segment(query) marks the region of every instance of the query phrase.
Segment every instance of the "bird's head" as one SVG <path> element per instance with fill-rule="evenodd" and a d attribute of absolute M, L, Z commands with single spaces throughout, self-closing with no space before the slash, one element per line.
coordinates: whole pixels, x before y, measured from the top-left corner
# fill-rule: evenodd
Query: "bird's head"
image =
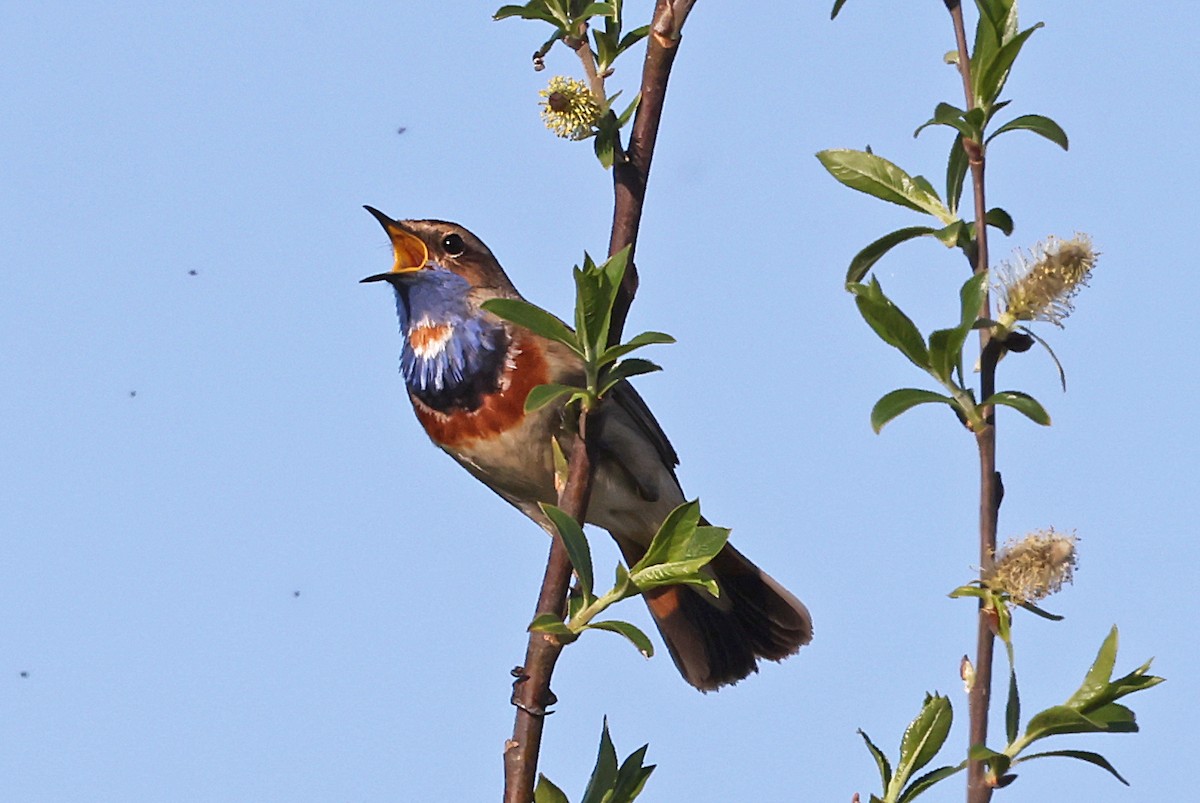
<path fill-rule="evenodd" d="M 484 243 L 467 229 L 455 223 L 437 220 L 393 220 L 373 207 L 365 206 L 367 210 L 380 222 L 390 238 L 394 253 L 394 264 L 390 271 L 365 278 L 362 282 L 386 281 L 396 286 L 432 277 L 426 272 L 435 271 L 450 272 L 462 278 L 471 289 L 490 296 L 509 296 L 517 293 L 492 253 Z"/>

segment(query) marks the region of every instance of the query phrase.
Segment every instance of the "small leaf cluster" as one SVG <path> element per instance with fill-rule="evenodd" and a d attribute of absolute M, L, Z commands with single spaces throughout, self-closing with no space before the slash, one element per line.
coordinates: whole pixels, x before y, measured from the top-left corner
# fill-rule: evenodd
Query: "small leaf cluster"
<path fill-rule="evenodd" d="M 612 107 L 621 92 L 608 96 L 603 89 L 603 80 L 613 73 L 615 60 L 648 35 L 651 26 L 646 25 L 624 32 L 622 0 L 607 2 L 589 2 L 585 0 L 531 0 L 523 5 L 504 5 L 494 13 L 494 19 L 499 20 L 511 17 L 548 22 L 555 31 L 534 54 L 535 69 L 543 69 L 544 59 L 554 45 L 560 41 L 590 60 L 597 79 L 592 88 L 601 107 L 601 115 L 589 132 L 579 139 L 593 138 L 596 157 L 606 169 L 624 156 L 619 133 L 632 117 L 640 101 L 640 94 L 619 113 Z M 605 21 L 602 29 L 591 25 L 597 17 Z M 591 34 L 590 45 L 588 41 L 589 29 Z"/>
<path fill-rule="evenodd" d="M 618 765 L 617 755 L 604 719 L 597 760 L 580 803 L 628 803 L 636 799 L 656 766 L 643 764 L 649 745 L 643 745 Z M 540 773 L 534 796 L 534 803 L 569 803 L 569 799 L 563 791 Z"/>
<path fill-rule="evenodd" d="M 1010 678 L 1006 715 L 1006 735 L 1008 743 L 1003 750 L 995 750 L 983 745 L 973 745 L 969 757 L 986 763 L 990 783 L 997 787 L 1006 786 L 1018 777 L 1009 770 L 1024 762 L 1047 757 L 1067 757 L 1087 762 L 1104 769 L 1124 784 L 1129 784 L 1103 755 L 1095 752 L 1069 749 L 1023 754 L 1027 747 L 1040 740 L 1055 735 L 1094 733 L 1131 733 L 1139 731 L 1134 711 L 1115 701 L 1130 694 L 1150 688 L 1162 682 L 1163 678 L 1148 674 L 1151 661 L 1147 661 L 1131 672 L 1117 679 L 1112 679 L 1118 644 L 1118 629 L 1113 625 L 1079 688 L 1064 703 L 1044 709 L 1029 719 L 1023 732 L 1020 731 L 1020 701 L 1011 647 L 1009 648 Z"/>
<path fill-rule="evenodd" d="M 871 414 L 871 424 L 876 433 L 889 421 L 919 404 L 946 403 L 973 432 L 987 425 L 983 410 L 997 404 L 1013 408 L 1040 425 L 1050 425 L 1050 416 L 1039 402 L 1024 392 L 1008 390 L 978 401 L 963 380 L 963 350 L 970 330 L 983 328 L 996 337 L 1002 354 L 1011 331 L 990 318 L 986 266 L 978 266 L 974 276 L 960 287 L 961 316 L 954 326 L 932 332 L 927 342 L 910 318 L 885 294 L 877 278 L 864 281 L 877 262 L 899 243 L 930 235 L 949 248 L 959 248 L 973 265 L 977 262 L 979 231 L 959 214 L 959 203 L 971 159 L 981 160 L 989 143 L 1001 134 L 1016 130 L 1030 130 L 1066 148 L 1067 136 L 1055 122 L 1038 114 L 1013 118 L 988 134 L 994 115 L 1009 103 L 998 100 L 1020 49 L 1040 24 L 1018 31 L 1015 0 L 977 0 L 980 11 L 971 63 L 973 107 L 967 111 L 947 103 L 938 103 L 932 117 L 917 129 L 914 136 L 930 126 L 944 126 L 956 132 L 947 162 L 945 200 L 924 176 L 911 174 L 869 150 L 830 149 L 816 155 L 834 178 L 848 187 L 933 218 L 934 225 L 909 226 L 888 233 L 863 248 L 851 261 L 846 274 L 846 289 L 854 295 L 859 312 L 878 336 L 931 376 L 945 393 L 907 387 L 888 393 L 877 402 Z M 1003 208 L 988 209 L 983 223 L 1009 235 L 1013 230 L 1013 219 Z M 1030 341 L 1014 342 L 1011 350 L 1026 350 Z M 843 3 L 834 6 L 835 17 Z"/>
<path fill-rule="evenodd" d="M 622 0 L 607 2 L 590 2 L 586 0 L 531 0 L 523 5 L 504 5 L 494 13 L 493 19 L 500 20 L 511 17 L 547 22 L 555 28 L 554 35 L 535 53 L 535 58 L 543 58 L 557 41 L 564 41 L 573 48 L 586 38 L 591 20 L 598 17 L 605 20 L 604 30 L 592 29 L 593 53 L 599 74 L 610 73 L 615 59 L 648 35 L 650 26 L 646 25 L 622 34 Z"/>
<path fill-rule="evenodd" d="M 525 411 L 533 411 L 565 397 L 568 404 L 579 402 L 585 410 L 591 410 L 619 383 L 631 377 L 661 370 L 659 365 L 641 358 L 623 359 L 632 352 L 647 345 L 675 343 L 674 337 L 660 332 L 644 332 L 621 344 L 608 346 L 613 307 L 626 269 L 629 251 L 628 246 L 598 266 L 585 252 L 583 266 L 573 268 L 576 287 L 575 328 L 570 327 L 551 313 L 521 299 L 493 299 L 482 304 L 485 310 L 567 347 L 582 359 L 584 367 L 584 385 L 546 384 L 533 388 L 525 400 Z"/>
<path fill-rule="evenodd" d="M 993 629 L 1005 644 L 1010 670 L 1005 716 L 1006 746 L 999 751 L 980 744 L 970 746 L 967 758 L 955 765 L 945 765 L 910 781 L 912 774 L 933 760 L 945 742 L 954 717 L 949 700 L 936 694 L 927 696 L 921 711 L 908 727 L 902 740 L 899 760 L 894 774 L 887 758 L 863 731 L 859 731 L 876 763 L 882 779 L 883 797 L 871 795 L 871 803 L 907 803 L 938 782 L 964 769 L 970 760 L 982 761 L 986 766 L 988 784 L 997 788 L 1009 785 L 1018 777 L 1010 771 L 1021 763 L 1048 757 L 1074 758 L 1101 767 L 1127 786 L 1127 782 L 1104 756 L 1093 751 L 1062 749 L 1026 754 L 1025 750 L 1036 741 L 1055 735 L 1090 733 L 1130 733 L 1138 731 L 1134 712 L 1115 700 L 1162 683 L 1164 678 L 1149 675 L 1150 660 L 1122 677 L 1111 679 L 1117 655 L 1118 630 L 1112 627 L 1081 685 L 1064 704 L 1052 706 L 1033 715 L 1021 731 L 1021 707 L 1012 640 L 1012 606 L 1021 607 L 1043 618 L 1055 621 L 1063 619 L 1028 602 L 1016 603 L 1004 593 L 975 583 L 955 589 L 951 596 L 983 599 L 985 609 L 992 615 Z M 974 682 L 973 671 L 965 673 L 968 685 Z"/>
<path fill-rule="evenodd" d="M 899 758 L 894 773 L 886 755 L 875 745 L 863 730 L 858 731 L 875 761 L 881 777 L 884 796 L 870 795 L 870 803 L 907 803 L 939 781 L 951 776 L 967 766 L 965 760 L 957 765 L 939 767 L 912 780 L 913 774 L 930 763 L 941 749 L 947 739 L 953 719 L 953 711 L 949 699 L 936 693 L 926 695 L 922 709 L 907 727 L 901 741 Z"/>
<path fill-rule="evenodd" d="M 989 320 L 979 318 L 978 313 L 986 297 L 988 273 L 982 272 L 972 276 L 960 288 L 960 317 L 956 325 L 932 332 L 926 340 L 911 319 L 884 293 L 878 280 L 874 277 L 867 283 L 852 282 L 847 285 L 863 318 L 882 340 L 897 349 L 915 365 L 931 376 L 947 393 L 941 393 L 915 388 L 901 388 L 885 394 L 871 410 L 871 426 L 877 434 L 887 422 L 916 406 L 929 403 L 944 403 L 951 407 L 968 428 L 977 432 L 986 425 L 982 407 L 1001 404 L 1017 410 L 1039 424 L 1050 425 L 1050 417 L 1038 401 L 1024 392 L 1009 390 L 997 392 L 980 402 L 976 400 L 973 390 L 966 386 L 963 368 L 963 353 L 968 334 L 973 330 L 990 324 Z"/>
<path fill-rule="evenodd" d="M 699 501 L 683 503 L 673 510 L 663 522 L 643 557 L 629 569 L 618 563 L 613 587 L 600 596 L 596 596 L 594 572 L 590 548 L 580 524 L 558 507 L 542 503 L 541 508 L 561 537 L 575 571 L 576 582 L 569 595 L 567 619 L 563 621 L 553 614 L 541 614 L 529 626 L 529 630 L 551 634 L 564 644 L 574 642 L 585 629 L 602 630 L 625 636 L 645 657 L 653 656 L 653 646 L 646 634 L 628 622 L 614 620 L 594 621 L 595 617 L 622 600 L 652 589 L 668 585 L 693 585 L 703 588 L 715 596 L 719 595 L 718 585 L 703 569 L 723 548 L 729 536 L 729 529 L 701 524 Z"/>

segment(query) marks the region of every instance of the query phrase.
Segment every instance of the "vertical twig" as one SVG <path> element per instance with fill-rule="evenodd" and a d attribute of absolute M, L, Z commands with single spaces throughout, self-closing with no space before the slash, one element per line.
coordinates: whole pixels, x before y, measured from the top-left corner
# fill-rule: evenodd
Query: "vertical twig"
<path fill-rule="evenodd" d="M 614 210 L 609 250 L 610 256 L 629 245 L 630 249 L 626 271 L 619 296 L 613 310 L 610 345 L 618 341 L 632 300 L 638 287 L 638 275 L 634 252 L 641 221 L 647 183 L 670 74 L 680 41 L 681 29 L 696 0 L 656 0 L 647 47 L 640 90 L 640 102 L 633 121 L 628 145 L 613 164 Z"/>
<path fill-rule="evenodd" d="M 641 100 L 633 122 L 629 146 L 613 166 L 614 190 L 614 213 L 609 255 L 627 246 L 631 247 L 626 274 L 614 306 L 609 337 L 610 344 L 619 342 L 638 282 L 632 255 L 640 224 L 650 164 L 661 116 L 668 79 L 680 38 L 680 30 L 696 0 L 657 0 L 642 73 Z M 504 803 L 530 803 L 533 798 L 546 707 L 553 701 L 549 683 L 562 645 L 550 635 L 533 632 L 529 638 L 525 662 L 514 685 L 513 701 L 517 708 L 512 737 L 504 748 L 505 782 Z M 582 524 L 591 490 L 592 462 L 587 436 L 587 411 L 580 414 L 578 431 L 570 448 L 568 478 L 559 497 L 559 507 Z M 549 613 L 565 617 L 565 600 L 573 568 L 560 537 L 554 535 L 538 600 L 537 614 Z M 594 91 L 603 85 L 603 76 L 595 76 L 595 66 L 585 37 L 581 45 L 573 45 L 583 62 Z"/>
<path fill-rule="evenodd" d="M 505 746 L 505 803 L 528 803 L 532 801 L 545 716 L 554 699 L 550 691 L 552 672 L 564 645 L 549 634 L 530 632 L 525 660 L 514 686 L 513 702 L 516 708 L 513 736 Z M 580 414 L 579 429 L 572 443 L 568 460 L 568 477 L 559 496 L 559 507 L 579 521 L 583 521 L 591 488 L 591 461 L 587 443 L 587 416 L 585 412 Z M 556 533 L 553 537 L 535 615 L 552 614 L 562 619 L 565 615 L 565 600 L 572 571 L 572 566 L 561 538 Z"/>
<path fill-rule="evenodd" d="M 994 408 L 984 408 L 985 425 L 976 435 L 980 466 L 979 546 L 981 572 L 987 569 L 994 558 L 1001 489 L 999 475 L 996 469 L 996 438 Z M 993 614 L 980 601 L 974 681 L 969 693 L 969 746 L 985 744 L 987 739 L 994 652 Z M 985 186 L 985 157 L 982 144 L 964 137 L 963 144 L 971 171 L 975 211 L 975 259 L 973 270 L 977 273 L 988 269 L 988 260 Z M 970 72 L 970 62 L 961 0 L 944 0 L 953 22 L 958 54 L 958 62 L 968 111 L 977 107 Z M 995 377 L 998 352 L 987 329 L 980 329 L 980 384 L 981 400 L 990 397 L 995 391 Z M 989 803 L 992 790 L 987 781 L 983 762 L 972 760 L 968 766 L 967 803 Z M 985 292 L 980 317 L 989 317 L 991 295 Z"/>

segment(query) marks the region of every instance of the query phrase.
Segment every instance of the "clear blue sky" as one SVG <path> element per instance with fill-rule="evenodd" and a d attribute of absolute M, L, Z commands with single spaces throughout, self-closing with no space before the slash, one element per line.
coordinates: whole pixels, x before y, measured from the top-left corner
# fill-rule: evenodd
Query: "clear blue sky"
<path fill-rule="evenodd" d="M 499 799 L 502 745 L 511 728 L 508 669 L 520 660 L 547 545 L 541 533 L 431 446 L 413 418 L 397 370 L 399 335 L 386 290 L 356 282 L 389 266 L 389 247 L 364 202 L 397 216 L 461 221 L 488 242 L 528 298 L 568 315 L 571 264 L 607 245 L 611 182 L 584 146 L 554 139 L 537 119 L 537 92 L 550 75 L 578 70 L 561 49 L 539 75 L 528 60 L 546 32 L 534 23 L 490 21 L 489 3 L 13 3 L 0 16 L 0 613 L 0 801 L 354 801 Z M 923 377 L 869 333 L 840 284 L 848 258 L 867 241 L 916 217 L 839 187 L 811 155 L 822 148 L 865 146 L 939 182 L 948 139 L 938 130 L 910 137 L 938 101 L 958 99 L 957 77 L 940 59 L 953 42 L 942 4 L 851 0 L 835 24 L 824 1 L 748 11 L 712 1 L 696 4 L 671 84 L 638 257 L 644 281 L 629 328 L 668 330 L 680 341 L 653 354 L 667 369 L 638 383 L 683 457 L 681 480 L 744 549 L 809 603 L 817 639 L 797 657 L 722 693 L 701 696 L 681 682 L 665 654 L 647 662 L 617 638 L 597 633 L 568 648 L 553 685 L 562 702 L 549 724 L 543 769 L 578 799 L 605 713 L 622 755 L 650 741 L 648 801 L 843 801 L 875 789 L 875 771 L 854 730 L 862 726 L 891 752 L 926 690 L 946 692 L 966 719 L 957 662 L 973 641 L 972 605 L 944 597 L 975 565 L 975 445 L 947 413 L 922 407 L 874 436 L 866 417 L 878 395 Z M 1052 114 L 1073 138 L 1070 154 L 1023 133 L 1000 140 L 991 152 L 991 200 L 1014 215 L 1017 235 L 993 244 L 997 258 L 1049 235 L 1089 231 L 1104 256 L 1065 331 L 1043 329 L 1068 369 L 1070 393 L 1060 394 L 1051 362 L 1037 355 L 1004 361 L 1000 385 L 1033 391 L 1055 416 L 1051 430 L 1002 414 L 998 450 L 1006 485 L 1002 537 L 1049 525 L 1081 535 L 1077 584 L 1048 603 L 1066 622 L 1019 619 L 1018 647 L 1027 711 L 1066 699 L 1112 623 L 1121 625 L 1120 672 L 1152 656 L 1169 683 L 1133 699 L 1142 735 L 1062 739 L 1057 746 L 1102 750 L 1134 784 L 1131 790 L 1082 762 L 1034 762 L 1002 800 L 1162 801 L 1196 786 L 1184 757 L 1197 711 L 1196 585 L 1195 463 L 1194 190 L 1200 176 L 1187 134 L 1197 128 L 1197 20 L 1192 3 L 1029 2 L 1024 21 L 1044 20 L 1010 84 L 1014 112 Z M 879 277 L 927 331 L 951 321 L 964 264 L 933 241 L 909 244 L 880 266 Z M 634 55 L 609 84 L 632 95 L 640 62 Z M 612 566 L 617 555 L 600 533 L 597 566 Z M 650 3 L 636 2 L 627 17 L 646 19 Z M 930 801 L 962 799 L 957 783 Z M 649 628 L 638 602 L 623 613 Z"/>

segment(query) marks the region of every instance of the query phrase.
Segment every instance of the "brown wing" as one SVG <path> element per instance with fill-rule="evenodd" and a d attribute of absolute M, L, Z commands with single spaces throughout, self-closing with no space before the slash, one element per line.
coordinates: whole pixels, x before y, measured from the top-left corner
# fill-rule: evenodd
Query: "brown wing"
<path fill-rule="evenodd" d="M 602 455 L 618 465 L 638 489 L 639 495 L 649 501 L 657 501 L 662 494 L 661 482 L 670 482 L 679 495 L 683 494 L 674 470 L 679 462 L 677 454 L 647 405 L 629 382 L 623 380 L 611 392 L 596 418 L 597 432 L 595 442 Z"/>

